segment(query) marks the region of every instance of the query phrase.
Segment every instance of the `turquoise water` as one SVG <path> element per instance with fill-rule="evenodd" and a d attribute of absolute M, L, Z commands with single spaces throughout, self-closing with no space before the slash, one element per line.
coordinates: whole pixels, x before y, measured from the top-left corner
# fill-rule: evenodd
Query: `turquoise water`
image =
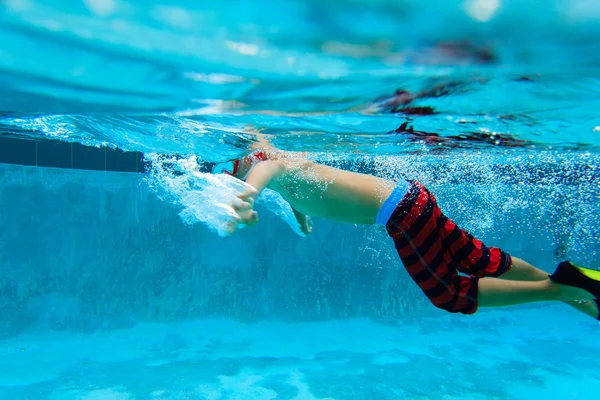
<path fill-rule="evenodd" d="M 451 143 L 463 143 L 460 138 L 479 136 L 469 144 L 493 147 L 502 138 L 524 141 L 523 146 L 596 149 L 600 84 L 597 73 L 599 65 L 599 10 L 595 1 L 511 1 L 489 0 L 449 1 L 303 1 L 269 2 L 259 3 L 240 0 L 223 4 L 219 1 L 179 2 L 98 0 L 39 2 L 28 0 L 4 0 L 0 12 L 0 35 L 3 45 L 0 63 L 2 125 L 4 130 L 22 135 L 55 137 L 95 144 L 106 143 L 133 150 L 195 153 L 212 160 L 230 156 L 233 136 L 253 129 L 279 137 L 276 143 L 289 149 L 369 152 L 373 153 L 433 150 L 422 137 L 411 135 L 385 135 L 407 121 L 416 131 L 440 135 Z M 413 109 L 390 114 L 389 106 L 373 100 L 391 96 L 398 90 L 408 90 L 414 99 L 404 106 Z M 434 115 L 414 115 L 417 107 L 430 108 Z"/>
<path fill-rule="evenodd" d="M 247 153 L 257 137 L 332 165 L 385 177 L 418 179 L 432 189 L 448 216 L 488 244 L 496 245 L 551 272 L 559 260 L 569 258 L 592 268 L 600 267 L 599 154 L 600 116 L 600 6 L 595 1 L 479 0 L 455 1 L 144 1 L 100 0 L 66 1 L 0 0 L 0 135 L 21 138 L 52 139 L 145 152 L 151 169 L 146 175 L 0 165 L 0 399 L 581 399 L 595 399 L 600 386 L 598 323 L 560 304 L 540 304 L 480 312 L 472 317 L 449 315 L 433 308 L 406 274 L 387 235 L 377 228 L 341 225 L 316 219 L 314 235 L 302 239 L 286 224 L 280 201 L 269 198 L 260 203 L 261 224 L 231 237 L 218 237 L 213 220 L 221 183 L 193 169 Z"/>
<path fill-rule="evenodd" d="M 451 316 L 431 306 L 402 267 L 386 234 L 374 228 L 339 225 L 317 219 L 312 237 L 301 239 L 281 220 L 260 206 L 261 228 L 241 230 L 237 236 L 221 238 L 201 224 L 183 225 L 177 208 L 158 199 L 140 175 L 2 165 L 0 169 L 0 224 L 1 283 L 0 399 L 442 399 L 517 399 L 541 397 L 551 399 L 594 399 L 599 386 L 600 368 L 596 335 L 598 323 L 560 304 L 542 304 L 498 310 L 481 310 L 475 317 Z M 503 175 L 489 175 L 497 184 L 467 184 L 439 179 L 430 183 L 450 215 L 485 242 L 494 243 L 549 270 L 564 256 L 598 266 L 597 192 L 580 185 L 499 182 Z M 413 167 L 412 173 L 433 168 L 434 159 Z"/>

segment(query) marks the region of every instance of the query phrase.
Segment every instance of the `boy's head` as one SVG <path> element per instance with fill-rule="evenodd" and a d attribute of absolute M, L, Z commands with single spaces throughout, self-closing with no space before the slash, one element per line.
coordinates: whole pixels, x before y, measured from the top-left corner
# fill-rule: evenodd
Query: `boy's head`
<path fill-rule="evenodd" d="M 266 155 L 262 152 L 257 152 L 239 159 L 227 161 L 228 162 L 218 163 L 214 165 L 211 172 L 215 174 L 222 173 L 232 176 L 242 180 L 245 180 L 251 168 L 259 162 L 266 160 Z"/>

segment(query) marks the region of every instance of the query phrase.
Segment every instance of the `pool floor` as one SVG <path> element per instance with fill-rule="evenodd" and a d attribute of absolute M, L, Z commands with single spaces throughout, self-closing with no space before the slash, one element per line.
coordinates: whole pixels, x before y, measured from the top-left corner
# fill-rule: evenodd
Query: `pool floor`
<path fill-rule="evenodd" d="M 0 342 L 0 399 L 7 399 L 392 399 L 452 399 L 471 400 L 504 399 L 597 399 L 600 388 L 600 324 L 561 305 L 499 310 L 485 310 L 475 317 L 445 316 L 424 319 L 416 323 L 391 326 L 364 319 L 310 323 L 263 322 L 247 324 L 221 319 L 209 319 L 167 324 L 138 324 L 133 328 L 88 334 L 50 333 L 24 335 Z"/>

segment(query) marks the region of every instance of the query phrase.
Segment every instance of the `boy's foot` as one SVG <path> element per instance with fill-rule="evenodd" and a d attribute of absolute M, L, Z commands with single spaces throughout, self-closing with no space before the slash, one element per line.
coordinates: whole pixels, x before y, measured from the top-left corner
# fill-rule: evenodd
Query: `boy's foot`
<path fill-rule="evenodd" d="M 591 316 L 595 317 L 599 322 L 600 320 L 600 301 L 599 299 L 595 299 L 590 303 L 595 304 L 596 308 L 596 314 Z"/>
<path fill-rule="evenodd" d="M 582 289 L 590 293 L 592 298 L 579 300 L 591 300 L 600 298 L 600 271 L 588 269 L 576 266 L 569 261 L 564 261 L 559 264 L 555 271 L 550 277 L 551 280 L 556 283 Z M 580 299 L 572 299 L 576 301 Z"/>
<path fill-rule="evenodd" d="M 584 313 L 595 319 L 600 321 L 600 300 L 596 299 L 586 301 L 566 301 L 566 305 L 567 304 Z"/>
<path fill-rule="evenodd" d="M 596 298 L 596 299 L 593 300 L 593 302 L 596 306 L 596 314 L 595 316 L 598 321 L 600 321 L 600 300 Z M 594 316 L 593 314 L 592 316 Z"/>

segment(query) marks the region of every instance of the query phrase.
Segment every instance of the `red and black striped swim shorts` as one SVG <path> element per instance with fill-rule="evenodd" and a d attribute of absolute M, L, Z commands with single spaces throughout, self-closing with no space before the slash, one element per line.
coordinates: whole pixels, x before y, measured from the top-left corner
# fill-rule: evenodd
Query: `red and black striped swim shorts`
<path fill-rule="evenodd" d="M 416 182 L 409 182 L 409 188 L 389 219 L 386 226 L 388 232 L 394 241 L 396 249 L 405 267 L 412 278 L 436 307 L 455 313 L 472 314 L 477 311 L 478 279 L 484 277 L 499 277 L 511 269 L 512 261 L 510 255 L 495 247 L 487 247 L 479 240 L 460 228 L 456 224 L 443 214 L 434 197 L 425 187 Z"/>

